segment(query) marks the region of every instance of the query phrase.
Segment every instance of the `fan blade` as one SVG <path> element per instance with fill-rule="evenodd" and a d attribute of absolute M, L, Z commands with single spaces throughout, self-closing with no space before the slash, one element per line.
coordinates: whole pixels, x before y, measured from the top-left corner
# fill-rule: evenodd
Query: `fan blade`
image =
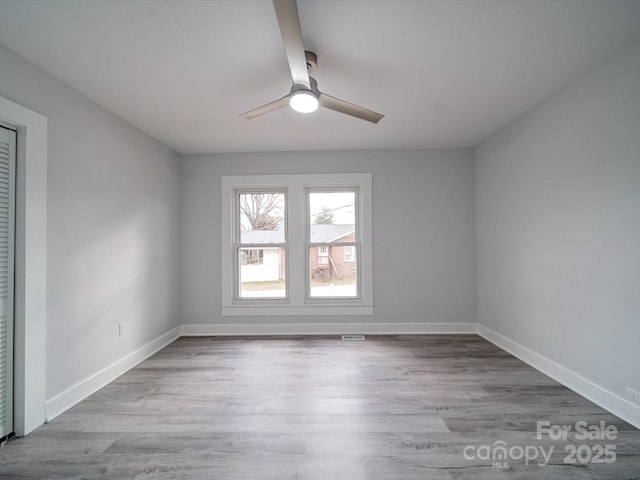
<path fill-rule="evenodd" d="M 289 105 L 289 95 L 275 101 L 259 107 L 239 115 L 240 116 L 246 119 L 252 119 L 258 116 L 266 114 Z"/>
<path fill-rule="evenodd" d="M 320 92 L 319 101 L 320 106 L 364 120 L 377 124 L 384 116 L 384 115 L 336 98 Z"/>
<path fill-rule="evenodd" d="M 307 88 L 310 88 L 310 84 L 301 31 L 296 0 L 273 0 L 275 10 L 292 78 L 294 84 L 303 85 Z"/>

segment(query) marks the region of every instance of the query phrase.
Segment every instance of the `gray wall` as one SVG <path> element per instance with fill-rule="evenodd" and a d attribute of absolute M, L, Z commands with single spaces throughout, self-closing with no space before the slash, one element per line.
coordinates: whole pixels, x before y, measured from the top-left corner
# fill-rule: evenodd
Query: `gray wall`
<path fill-rule="evenodd" d="M 571 370 L 623 398 L 625 384 L 640 390 L 640 377 L 637 370 L 640 359 L 640 159 L 640 46 L 636 44 L 583 77 L 480 146 L 476 153 L 476 203 L 478 278 L 478 322 Z"/>
<path fill-rule="evenodd" d="M 69 87 L 0 46 L 0 95 L 48 117 L 48 226 L 47 398 L 51 398 L 101 370 L 179 324 L 178 307 L 179 288 L 177 255 L 178 247 L 179 157 L 169 149 L 121 120 Z M 128 333 L 118 338 L 118 324 L 126 320 Z"/>
<path fill-rule="evenodd" d="M 181 215 L 183 237 L 181 243 L 181 317 L 184 324 L 325 322 L 475 322 L 474 174 L 472 152 L 468 150 L 449 150 L 445 151 L 383 151 L 232 154 L 205 156 L 187 156 L 182 160 Z M 272 174 L 337 173 L 342 172 L 372 172 L 373 220 L 374 316 L 317 318 L 273 317 L 250 318 L 244 317 L 221 318 L 221 245 L 220 222 L 221 176 L 235 174 Z"/>

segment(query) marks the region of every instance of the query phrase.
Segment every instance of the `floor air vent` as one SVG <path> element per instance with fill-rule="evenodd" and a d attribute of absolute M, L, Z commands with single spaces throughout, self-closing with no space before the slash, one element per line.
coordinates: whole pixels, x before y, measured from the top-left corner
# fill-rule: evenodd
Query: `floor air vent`
<path fill-rule="evenodd" d="M 365 336 L 363 335 L 342 335 L 342 337 L 341 337 L 343 341 L 363 341 L 365 340 Z"/>

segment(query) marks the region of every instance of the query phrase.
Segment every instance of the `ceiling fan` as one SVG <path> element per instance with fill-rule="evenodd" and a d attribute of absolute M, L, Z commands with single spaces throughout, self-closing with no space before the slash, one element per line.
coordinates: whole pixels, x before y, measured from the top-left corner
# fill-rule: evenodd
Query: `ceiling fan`
<path fill-rule="evenodd" d="M 289 93 L 285 96 L 277 100 L 239 115 L 248 120 L 284 107 L 288 104 L 295 110 L 302 113 L 309 113 L 315 111 L 320 106 L 364 120 L 374 123 L 377 123 L 385 116 L 381 114 L 320 92 L 315 79 L 309 75 L 317 66 L 317 56 L 312 52 L 304 50 L 296 0 L 273 0 L 275 10 L 284 45 L 293 83 Z"/>

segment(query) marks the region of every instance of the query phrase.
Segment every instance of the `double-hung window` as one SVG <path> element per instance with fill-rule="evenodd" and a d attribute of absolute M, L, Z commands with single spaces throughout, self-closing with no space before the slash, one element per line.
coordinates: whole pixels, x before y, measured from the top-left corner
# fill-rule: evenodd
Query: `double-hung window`
<path fill-rule="evenodd" d="M 310 174 L 297 175 L 226 176 L 222 179 L 222 315 L 365 315 L 373 313 L 371 174 Z"/>
<path fill-rule="evenodd" d="M 359 200 L 359 187 L 335 188 L 331 189 L 314 187 L 306 189 L 307 225 L 307 241 L 308 259 L 307 272 L 309 276 L 307 295 L 307 299 L 336 298 L 357 298 L 361 296 L 358 278 L 359 270 L 355 262 L 345 262 L 346 250 L 355 250 L 359 244 L 360 228 L 358 220 Z"/>
<path fill-rule="evenodd" d="M 287 240 L 286 221 L 286 190 L 278 189 L 254 189 L 252 190 L 235 190 L 234 195 L 233 221 L 234 237 L 235 290 L 234 295 L 235 300 L 246 299 L 287 299 L 286 266 Z"/>

